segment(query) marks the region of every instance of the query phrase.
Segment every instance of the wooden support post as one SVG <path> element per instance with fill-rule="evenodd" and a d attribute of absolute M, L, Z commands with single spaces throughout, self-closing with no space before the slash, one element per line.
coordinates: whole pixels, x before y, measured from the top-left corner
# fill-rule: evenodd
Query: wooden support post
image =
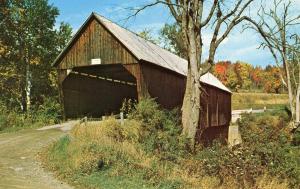
<path fill-rule="evenodd" d="M 65 120 L 66 120 L 66 116 L 65 112 L 64 101 L 63 86 L 63 82 L 67 76 L 67 70 L 65 69 L 59 69 L 57 70 L 58 76 L 58 85 L 59 95 L 59 99 L 62 111 L 62 119 Z"/>
<path fill-rule="evenodd" d="M 122 112 L 120 112 L 120 115 L 121 125 L 124 125 L 124 113 Z"/>
<path fill-rule="evenodd" d="M 217 122 L 218 127 L 219 125 L 219 97 L 217 93 L 217 103 L 216 112 Z"/>
<path fill-rule="evenodd" d="M 137 87 L 138 100 L 141 100 L 143 98 L 149 97 L 148 88 L 147 89 L 147 84 L 144 79 L 142 69 L 140 64 L 130 64 L 126 65 L 127 64 L 123 65 L 136 79 Z"/>

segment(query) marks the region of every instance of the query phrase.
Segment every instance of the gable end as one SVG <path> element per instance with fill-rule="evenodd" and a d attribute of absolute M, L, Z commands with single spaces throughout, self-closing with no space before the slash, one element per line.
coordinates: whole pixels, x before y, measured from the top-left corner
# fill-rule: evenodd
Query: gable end
<path fill-rule="evenodd" d="M 137 63 L 138 59 L 110 32 L 97 20 L 93 14 L 92 14 L 74 36 L 66 47 L 57 58 L 52 65 L 62 69 L 70 69 L 76 66 L 85 66 L 91 64 L 91 59 L 101 59 L 101 64 L 122 64 Z"/>

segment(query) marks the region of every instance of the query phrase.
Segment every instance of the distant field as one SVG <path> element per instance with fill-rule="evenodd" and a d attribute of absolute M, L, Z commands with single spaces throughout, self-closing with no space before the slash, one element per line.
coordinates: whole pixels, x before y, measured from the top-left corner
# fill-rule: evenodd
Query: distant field
<path fill-rule="evenodd" d="M 232 98 L 232 110 L 245 109 L 251 109 L 249 108 L 257 109 L 264 108 L 265 105 L 268 108 L 284 108 L 288 103 L 288 95 L 286 94 L 279 94 L 259 93 L 233 93 Z"/>

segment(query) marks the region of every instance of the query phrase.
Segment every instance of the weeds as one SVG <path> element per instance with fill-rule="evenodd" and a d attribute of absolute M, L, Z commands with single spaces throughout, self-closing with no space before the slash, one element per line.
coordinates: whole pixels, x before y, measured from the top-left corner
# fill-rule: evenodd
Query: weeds
<path fill-rule="evenodd" d="M 29 112 L 25 113 L 12 109 L 12 110 L 7 108 L 4 104 L 0 102 L 0 132 L 5 130 L 6 131 L 14 131 L 26 128 L 34 128 L 52 124 L 54 124 L 59 122 L 61 118 L 60 112 L 60 106 L 55 100 L 48 98 L 50 99 L 45 99 L 43 104 L 38 106 L 39 107 L 33 107 Z"/>
<path fill-rule="evenodd" d="M 48 148 L 43 155 L 46 166 L 70 182 L 78 184 L 82 188 L 205 188 L 217 188 L 221 189 L 230 188 L 299 188 L 299 147 L 291 145 L 291 139 L 285 129 L 288 118 L 286 114 L 277 113 L 267 114 L 261 116 L 243 115 L 242 120 L 238 123 L 241 129 L 244 143 L 231 149 L 217 142 L 208 147 L 204 148 L 199 145 L 195 153 L 190 153 L 185 146 L 185 141 L 180 134 L 181 132 L 180 119 L 176 110 L 170 112 L 160 109 L 153 99 L 146 99 L 135 105 L 124 124 L 120 124 L 118 120 L 111 118 L 101 122 L 91 122 L 87 126 L 77 125 L 68 136 L 63 138 Z"/>

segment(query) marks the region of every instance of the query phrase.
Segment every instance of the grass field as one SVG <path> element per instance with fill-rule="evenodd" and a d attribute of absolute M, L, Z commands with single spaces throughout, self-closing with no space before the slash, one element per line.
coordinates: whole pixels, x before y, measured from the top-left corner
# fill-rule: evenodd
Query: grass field
<path fill-rule="evenodd" d="M 287 104 L 288 106 L 288 94 L 279 94 L 259 93 L 233 93 L 232 98 L 232 110 L 247 109 L 253 108 L 254 109 L 260 109 L 265 107 L 275 109 L 279 108 L 277 109 L 284 108 Z"/>

